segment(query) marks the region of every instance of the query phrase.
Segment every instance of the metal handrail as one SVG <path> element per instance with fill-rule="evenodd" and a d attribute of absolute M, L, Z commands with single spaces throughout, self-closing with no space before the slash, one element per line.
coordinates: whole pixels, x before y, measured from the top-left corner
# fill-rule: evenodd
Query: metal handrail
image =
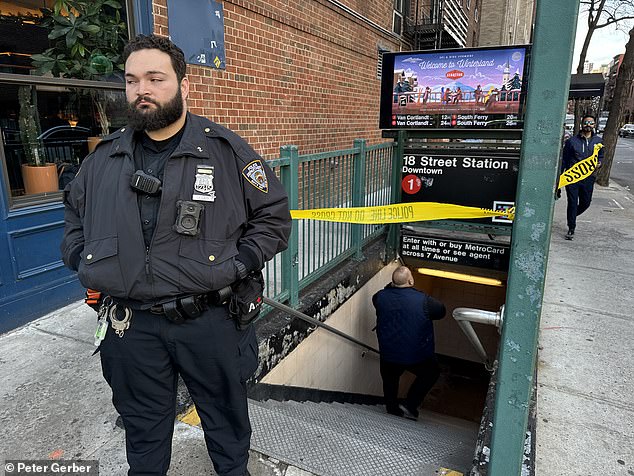
<path fill-rule="evenodd" d="M 456 308 L 453 312 L 453 317 L 476 351 L 481 358 L 487 370 L 492 372 L 493 366 L 487 354 L 471 324 L 473 322 L 489 325 L 493 325 L 499 329 L 502 325 L 504 314 L 504 306 L 502 306 L 498 312 L 494 312 L 470 308 Z"/>
<path fill-rule="evenodd" d="M 368 350 L 379 354 L 379 351 L 373 347 L 368 345 L 357 339 L 342 332 L 337 329 L 330 326 L 297 310 L 266 297 L 263 297 L 263 302 L 268 305 L 288 313 L 309 323 L 315 325 L 335 334 Z"/>

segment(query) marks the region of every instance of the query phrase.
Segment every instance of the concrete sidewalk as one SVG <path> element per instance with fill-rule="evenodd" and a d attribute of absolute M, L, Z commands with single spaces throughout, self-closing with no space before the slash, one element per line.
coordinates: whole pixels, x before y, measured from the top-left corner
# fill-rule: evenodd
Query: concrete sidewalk
<path fill-rule="evenodd" d="M 579 220 L 575 241 L 565 241 L 565 198 L 557 202 L 542 317 L 539 356 L 536 467 L 538 476 L 559 476 L 634 475 L 634 323 L 630 309 L 634 304 L 634 204 L 631 193 L 614 184 L 608 188 L 597 187 L 592 207 Z M 0 398 L 0 459 L 98 459 L 102 475 L 125 475 L 124 435 L 111 402 L 110 390 L 102 377 L 98 356 L 92 356 L 95 313 L 78 302 L 0 337 L 0 380 L 2 387 Z M 174 446 L 170 476 L 213 474 L 200 430 L 179 422 L 175 426 Z M 307 473 L 252 452 L 249 467 L 254 475 L 298 475 Z"/>
<path fill-rule="evenodd" d="M 13 459 L 64 459 L 98 460 L 100 474 L 106 476 L 127 474 L 124 433 L 111 400 L 111 391 L 102 376 L 99 355 L 91 356 L 95 348 L 92 341 L 96 323 L 96 314 L 81 301 L 46 316 L 16 330 L 0 336 L 0 379 L 2 391 L 0 397 L 0 463 Z M 215 475 L 208 456 L 201 429 L 177 421 L 175 425 L 171 468 L 168 474 L 172 476 Z M 250 455 L 249 468 L 253 476 L 310 476 L 307 472 L 252 451 Z"/>
<path fill-rule="evenodd" d="M 579 217 L 574 241 L 563 239 L 567 230 L 565 194 L 556 204 L 539 338 L 537 390 L 536 476 L 567 476 L 634 475 L 634 291 L 634 201 L 631 193 L 613 182 L 610 187 L 596 187 L 591 209 Z"/>

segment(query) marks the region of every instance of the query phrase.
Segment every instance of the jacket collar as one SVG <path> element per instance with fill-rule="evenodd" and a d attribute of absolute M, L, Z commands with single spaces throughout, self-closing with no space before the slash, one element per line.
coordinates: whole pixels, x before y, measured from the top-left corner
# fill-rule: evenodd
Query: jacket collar
<path fill-rule="evenodd" d="M 188 112 L 186 118 L 183 135 L 179 144 L 171 157 L 187 156 L 191 156 L 202 159 L 210 157 L 207 148 L 207 138 L 206 134 L 209 130 L 202 118 L 193 114 Z M 110 151 L 110 156 L 121 155 L 127 155 L 133 158 L 133 153 L 135 144 L 134 135 L 134 131 L 130 126 L 126 126 L 104 138 L 103 142 L 112 141 L 112 147 Z"/>
<path fill-rule="evenodd" d="M 585 137 L 582 133 L 582 131 L 579 131 L 577 135 L 580 139 L 585 139 Z M 590 140 L 596 136 L 597 136 L 597 132 L 595 131 L 593 131 L 591 135 L 588 139 L 589 140 Z"/>

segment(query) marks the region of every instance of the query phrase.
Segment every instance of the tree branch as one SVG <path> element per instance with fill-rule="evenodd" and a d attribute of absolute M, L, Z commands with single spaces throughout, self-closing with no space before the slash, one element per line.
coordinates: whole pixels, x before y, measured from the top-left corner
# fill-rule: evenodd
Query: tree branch
<path fill-rule="evenodd" d="M 613 17 L 612 16 L 609 20 L 602 24 L 596 24 L 595 29 L 603 28 L 612 24 L 625 20 L 629 20 L 634 19 L 634 15 L 630 16 L 626 16 L 617 18 Z"/>

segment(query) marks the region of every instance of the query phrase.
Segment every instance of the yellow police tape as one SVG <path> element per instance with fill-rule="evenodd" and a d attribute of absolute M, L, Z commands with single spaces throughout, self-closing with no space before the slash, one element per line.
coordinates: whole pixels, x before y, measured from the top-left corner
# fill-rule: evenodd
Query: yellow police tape
<path fill-rule="evenodd" d="M 291 217 L 296 220 L 303 219 L 356 224 L 387 224 L 450 219 L 470 219 L 494 217 L 504 217 L 512 221 L 515 215 L 515 207 L 505 210 L 496 210 L 433 202 L 415 202 L 369 207 L 339 208 L 326 208 L 303 210 L 291 210 Z M 598 154 L 604 144 L 595 144 L 593 155 L 577 163 L 562 173 L 558 184 L 558 188 L 578 182 L 588 177 L 596 170 L 598 163 Z"/>
<path fill-rule="evenodd" d="M 291 210 L 291 218 L 296 219 L 305 219 L 356 224 L 387 224 L 449 219 L 469 219 L 501 216 L 513 221 L 515 212 L 514 208 L 496 211 L 495 210 L 457 205 L 432 202 L 416 202 L 368 207 L 342 208 L 329 208 L 302 210 Z"/>
<path fill-rule="evenodd" d="M 558 185 L 558 189 L 568 185 L 570 185 L 585 179 L 591 175 L 596 169 L 598 165 L 598 157 L 599 151 L 603 148 L 603 144 L 595 144 L 594 148 L 593 155 L 578 162 L 561 174 Z"/>

